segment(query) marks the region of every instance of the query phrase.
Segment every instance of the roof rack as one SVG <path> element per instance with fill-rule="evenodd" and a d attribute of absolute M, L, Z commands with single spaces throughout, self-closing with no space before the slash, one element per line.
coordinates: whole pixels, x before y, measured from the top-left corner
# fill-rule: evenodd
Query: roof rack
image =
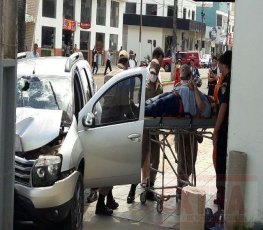
<path fill-rule="evenodd" d="M 76 52 L 74 53 L 68 57 L 68 58 L 65 65 L 65 72 L 70 72 L 71 69 L 74 64 L 79 60 L 84 60 L 84 58 L 82 52 Z"/>

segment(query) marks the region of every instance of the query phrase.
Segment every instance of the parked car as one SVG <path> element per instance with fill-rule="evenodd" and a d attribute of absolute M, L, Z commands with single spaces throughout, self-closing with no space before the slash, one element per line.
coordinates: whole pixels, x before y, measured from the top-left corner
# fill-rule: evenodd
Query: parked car
<path fill-rule="evenodd" d="M 16 114 L 15 162 L 15 220 L 21 219 L 22 220 L 32 219 L 37 223 L 48 226 L 56 223 L 58 228 L 65 229 L 81 229 L 83 212 L 84 198 L 84 192 L 83 179 L 85 167 L 84 151 L 77 130 L 77 120 L 79 112 L 95 93 L 96 88 L 89 64 L 83 57 L 82 53 L 75 53 L 68 57 L 50 57 L 23 59 L 18 60 L 17 69 Z"/>
<path fill-rule="evenodd" d="M 204 54 L 202 59 L 201 57 L 201 67 L 204 68 L 209 68 L 211 64 L 211 55 L 209 54 L 205 54 Z"/>
<path fill-rule="evenodd" d="M 17 53 L 17 59 L 29 58 L 33 58 L 34 56 L 32 52 L 28 51 L 27 52 L 23 52 Z"/>
<path fill-rule="evenodd" d="M 182 60 L 182 64 L 189 64 L 190 60 L 193 58 L 194 58 L 194 62 L 196 67 L 200 67 L 200 62 L 199 53 L 196 51 L 188 51 L 186 52 L 177 52 L 176 55 L 176 60 L 180 58 Z M 162 68 L 167 72 L 171 71 L 171 67 L 172 59 L 171 57 L 166 57 L 168 58 L 164 58 L 162 62 Z"/>
<path fill-rule="evenodd" d="M 143 134 L 146 75 L 147 71 L 145 67 L 130 69 L 118 74 L 107 82 L 94 94 L 95 86 L 88 63 L 83 60 L 83 56 L 79 53 L 75 53 L 68 58 L 64 57 L 53 57 L 26 59 L 18 61 L 16 127 L 15 164 L 15 218 L 25 219 L 32 218 L 37 223 L 46 227 L 55 225 L 57 229 L 82 229 L 83 203 L 84 203 L 83 192 L 84 188 L 94 188 L 125 184 L 139 183 L 140 177 L 142 138 Z M 128 97 L 127 100 L 113 100 L 117 103 L 113 107 L 108 107 L 107 100 L 116 94 L 116 92 L 125 92 Z M 104 119 L 111 113 L 107 113 L 107 109 L 112 109 L 117 116 L 113 119 Z M 127 112 L 120 115 L 118 113 L 123 106 Z"/>

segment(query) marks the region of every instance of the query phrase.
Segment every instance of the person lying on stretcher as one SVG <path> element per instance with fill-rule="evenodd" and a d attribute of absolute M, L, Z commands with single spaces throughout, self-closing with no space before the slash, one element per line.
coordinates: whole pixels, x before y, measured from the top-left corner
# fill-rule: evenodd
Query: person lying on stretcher
<path fill-rule="evenodd" d="M 191 76 L 191 68 L 187 65 L 182 65 L 180 72 L 181 72 L 181 81 L 177 84 L 172 92 L 164 93 L 156 97 L 149 99 L 145 102 L 145 116 L 151 116 L 155 117 L 162 116 L 178 116 L 186 114 L 189 114 L 194 117 L 203 118 L 209 118 L 211 115 L 211 105 L 209 101 L 207 96 L 200 92 L 194 80 L 190 80 Z"/>

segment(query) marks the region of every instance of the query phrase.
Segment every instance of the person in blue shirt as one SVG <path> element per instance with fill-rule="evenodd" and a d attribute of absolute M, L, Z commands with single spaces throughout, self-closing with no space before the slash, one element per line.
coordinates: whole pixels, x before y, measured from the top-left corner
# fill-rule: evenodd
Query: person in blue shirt
<path fill-rule="evenodd" d="M 194 80 L 191 80 L 192 74 L 191 67 L 188 65 L 182 65 L 180 70 L 181 82 L 177 85 L 174 90 L 180 95 L 183 103 L 184 113 L 189 114 L 193 117 L 202 118 L 206 118 L 210 117 L 211 113 L 211 107 L 209 102 L 207 98 L 198 88 Z M 195 173 L 195 164 L 197 156 L 198 146 L 198 142 L 201 143 L 202 139 L 200 136 L 194 134 L 196 130 L 190 129 L 190 133 L 181 133 L 175 135 L 175 150 L 177 153 L 178 160 L 177 173 L 178 187 L 177 192 L 178 198 L 180 198 L 181 188 L 188 184 L 190 175 Z"/>

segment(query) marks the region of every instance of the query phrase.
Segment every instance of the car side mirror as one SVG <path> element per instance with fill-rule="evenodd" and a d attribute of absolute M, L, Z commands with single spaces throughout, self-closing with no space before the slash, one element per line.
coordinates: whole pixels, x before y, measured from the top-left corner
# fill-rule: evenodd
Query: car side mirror
<path fill-rule="evenodd" d="M 95 127 L 95 117 L 93 113 L 88 113 L 86 117 L 85 115 L 82 119 L 82 123 L 84 127 L 86 127 L 90 128 Z"/>

